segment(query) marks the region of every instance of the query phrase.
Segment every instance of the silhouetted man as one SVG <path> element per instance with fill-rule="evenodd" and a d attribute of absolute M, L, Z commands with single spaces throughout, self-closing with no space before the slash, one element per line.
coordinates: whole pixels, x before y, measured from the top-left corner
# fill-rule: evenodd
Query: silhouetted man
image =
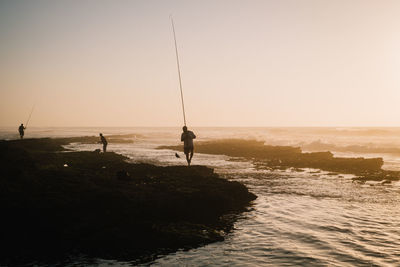
<path fill-rule="evenodd" d="M 190 166 L 194 151 L 193 139 L 197 138 L 196 137 L 195 134 L 191 131 L 188 130 L 186 126 L 183 127 L 183 132 L 181 136 L 181 141 L 184 142 L 184 152 L 186 156 L 186 161 L 187 159 L 188 166 Z"/>
<path fill-rule="evenodd" d="M 24 135 L 24 130 L 26 129 L 22 123 L 21 124 L 18 129 L 20 135 L 20 139 L 23 139 Z"/>
<path fill-rule="evenodd" d="M 101 142 L 103 145 L 103 151 L 105 154 L 107 147 L 107 143 L 108 145 L 106 138 L 101 134 L 103 133 L 98 134 L 100 135 Z"/>

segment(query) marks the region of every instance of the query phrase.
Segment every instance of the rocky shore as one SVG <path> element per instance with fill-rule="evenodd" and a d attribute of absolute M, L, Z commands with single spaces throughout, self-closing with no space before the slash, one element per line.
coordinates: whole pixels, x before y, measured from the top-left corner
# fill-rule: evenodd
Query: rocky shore
<path fill-rule="evenodd" d="M 34 139 L 7 141 L 0 141 L 0 233 L 1 239 L 0 264 L 13 265 L 34 260 L 45 261 L 58 260 L 66 255 L 82 255 L 111 259 L 144 261 L 151 260 L 154 255 L 178 249 L 195 247 L 224 239 L 224 235 L 232 229 L 235 214 L 244 210 L 256 196 L 248 191 L 244 185 L 221 178 L 209 168 L 202 166 L 180 166 L 162 167 L 146 164 L 129 164 L 124 156 L 112 153 L 78 152 L 67 151 L 62 147 L 72 142 L 97 142 L 98 137 L 83 137 L 85 138 Z"/>
<path fill-rule="evenodd" d="M 312 152 L 308 153 L 302 152 L 299 147 L 265 145 L 262 141 L 238 139 L 224 139 L 219 140 L 196 143 L 195 151 L 198 153 L 217 154 L 245 158 L 253 161 L 256 167 L 260 168 L 269 169 L 306 168 L 313 168 L 331 172 L 339 173 L 352 174 L 356 175 L 355 181 L 364 182 L 370 180 L 388 182 L 400 180 L 400 172 L 382 170 L 383 162 L 383 158 L 352 158 L 334 157 L 332 153 L 328 151 L 324 152 Z M 158 149 L 169 149 L 182 151 L 182 146 L 162 146 Z"/>

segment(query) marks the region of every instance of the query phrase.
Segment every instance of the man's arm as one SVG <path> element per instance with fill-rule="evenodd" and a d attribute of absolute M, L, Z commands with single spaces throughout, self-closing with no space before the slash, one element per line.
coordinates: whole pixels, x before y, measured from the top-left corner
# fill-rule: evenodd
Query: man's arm
<path fill-rule="evenodd" d="M 196 135 L 192 132 L 191 131 L 192 135 L 192 138 L 195 139 L 196 139 Z"/>
<path fill-rule="evenodd" d="M 181 141 L 183 142 L 185 138 L 184 137 L 184 133 L 182 133 L 181 136 Z"/>

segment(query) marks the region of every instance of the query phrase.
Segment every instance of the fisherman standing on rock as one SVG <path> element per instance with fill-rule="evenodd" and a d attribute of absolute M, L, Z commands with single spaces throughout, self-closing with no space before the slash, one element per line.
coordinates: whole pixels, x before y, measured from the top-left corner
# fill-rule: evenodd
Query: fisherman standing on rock
<path fill-rule="evenodd" d="M 98 134 L 100 135 L 101 142 L 103 145 L 103 153 L 105 153 L 107 148 L 107 145 L 108 143 L 106 139 L 102 134 L 103 133 Z"/>
<path fill-rule="evenodd" d="M 191 131 L 188 130 L 186 126 L 183 127 L 183 132 L 181 136 L 181 141 L 184 142 L 184 152 L 186 156 L 186 161 L 187 159 L 188 166 L 190 166 L 192 157 L 193 157 L 194 149 L 193 139 L 197 138 L 196 137 L 195 134 Z"/>
<path fill-rule="evenodd" d="M 24 126 L 21 122 L 21 124 L 18 129 L 20 135 L 20 139 L 23 139 L 24 135 L 24 130 L 27 128 L 25 127 Z"/>

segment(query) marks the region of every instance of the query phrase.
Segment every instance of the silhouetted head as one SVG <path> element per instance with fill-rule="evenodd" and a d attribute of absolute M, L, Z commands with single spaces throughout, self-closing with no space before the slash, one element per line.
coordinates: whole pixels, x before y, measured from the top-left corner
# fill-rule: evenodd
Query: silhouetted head
<path fill-rule="evenodd" d="M 102 136 L 103 136 L 101 132 L 99 135 Z"/>
<path fill-rule="evenodd" d="M 21 126 L 23 126 L 23 123 L 21 123 Z"/>
<path fill-rule="evenodd" d="M 187 132 L 187 127 L 186 126 L 182 126 L 184 127 L 182 128 L 184 132 Z"/>

